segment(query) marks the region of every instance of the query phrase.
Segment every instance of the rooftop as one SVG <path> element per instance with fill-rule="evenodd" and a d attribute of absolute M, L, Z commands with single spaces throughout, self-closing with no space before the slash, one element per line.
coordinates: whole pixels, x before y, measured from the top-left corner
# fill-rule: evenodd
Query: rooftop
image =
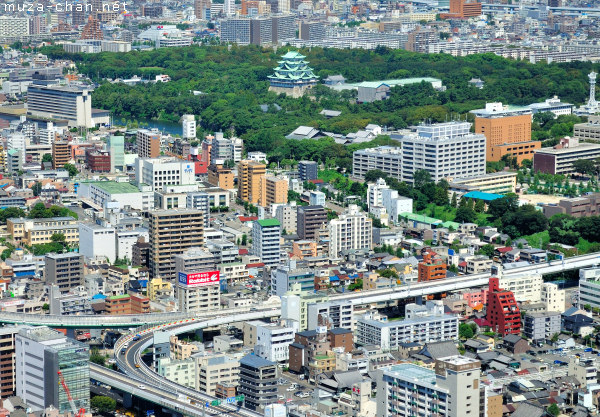
<path fill-rule="evenodd" d="M 467 193 L 462 197 L 469 198 L 487 201 L 491 201 L 504 197 L 503 195 L 499 194 L 492 193 L 488 193 L 477 191 L 472 191 Z"/>
<path fill-rule="evenodd" d="M 280 226 L 280 224 L 278 220 L 276 219 L 265 219 L 263 220 L 257 220 L 256 222 L 262 227 L 269 227 Z"/>
<path fill-rule="evenodd" d="M 426 383 L 434 385 L 436 381 L 435 371 L 429 369 L 412 364 L 403 364 L 395 365 L 384 371 L 384 373 L 397 378 L 406 380 L 410 380 L 421 383 Z"/>
<path fill-rule="evenodd" d="M 102 181 L 98 182 L 89 183 L 99 188 L 108 193 L 113 194 L 140 193 L 140 189 L 129 183 L 122 183 L 111 181 Z"/>
<path fill-rule="evenodd" d="M 584 143 L 580 143 L 574 147 L 562 148 L 558 149 L 550 148 L 544 148 L 536 150 L 535 153 L 556 154 L 561 154 L 575 152 L 583 152 L 591 150 L 600 150 L 600 144 Z"/>

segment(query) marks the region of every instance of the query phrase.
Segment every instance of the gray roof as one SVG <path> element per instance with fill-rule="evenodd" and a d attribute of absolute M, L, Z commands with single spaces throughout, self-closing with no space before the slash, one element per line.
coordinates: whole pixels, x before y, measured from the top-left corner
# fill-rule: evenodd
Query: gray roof
<path fill-rule="evenodd" d="M 517 343 L 522 338 L 518 335 L 512 334 L 508 334 L 510 335 L 505 336 L 503 340 L 506 342 L 513 344 Z"/>
<path fill-rule="evenodd" d="M 347 371 L 345 372 L 338 372 L 334 373 L 333 378 L 337 381 L 338 385 L 338 389 L 343 388 L 350 388 L 354 384 L 362 381 L 369 378 L 364 377 L 360 372 L 356 371 Z"/>
<path fill-rule="evenodd" d="M 524 402 L 518 406 L 517 410 L 513 413 L 511 417 L 543 417 L 547 414 L 543 407 L 539 407 L 527 402 Z"/>
<path fill-rule="evenodd" d="M 275 363 L 260 357 L 253 354 L 249 354 L 244 357 L 240 360 L 240 365 L 245 365 L 250 366 L 256 368 L 271 366 L 275 366 Z"/>
<path fill-rule="evenodd" d="M 419 353 L 433 359 L 437 359 L 445 357 L 460 355 L 454 342 L 450 341 L 443 341 L 439 342 L 427 343 L 421 352 Z"/>

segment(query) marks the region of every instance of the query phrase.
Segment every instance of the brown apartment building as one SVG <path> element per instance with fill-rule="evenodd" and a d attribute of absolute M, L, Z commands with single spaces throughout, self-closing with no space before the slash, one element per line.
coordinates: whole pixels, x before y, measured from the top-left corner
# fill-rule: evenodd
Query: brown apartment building
<path fill-rule="evenodd" d="M 15 395 L 15 336 L 18 332 L 19 328 L 10 326 L 0 329 L 0 398 L 4 399 Z"/>
<path fill-rule="evenodd" d="M 238 198 L 249 203 L 256 204 L 260 202 L 262 195 L 262 187 L 266 171 L 266 165 L 258 162 L 247 160 L 243 160 L 238 163 Z"/>
<path fill-rule="evenodd" d="M 427 252 L 423 254 L 423 259 L 418 265 L 418 282 L 428 281 L 446 278 L 446 263 L 440 258 L 439 258 L 435 252 Z"/>
<path fill-rule="evenodd" d="M 482 5 L 480 1 L 474 0 L 450 0 L 449 5 L 450 13 L 443 13 L 439 15 L 443 19 L 466 19 L 480 16 L 482 13 Z"/>
<path fill-rule="evenodd" d="M 172 257 L 182 254 L 192 247 L 202 247 L 204 243 L 204 228 L 203 211 L 191 209 L 174 209 L 172 210 L 157 210 L 149 213 L 149 228 L 150 242 L 149 267 L 152 278 L 160 277 L 170 279 L 175 278 L 175 263 Z"/>
<path fill-rule="evenodd" d="M 231 169 L 227 168 L 221 165 L 212 164 L 208 166 L 208 182 L 212 185 L 219 187 L 223 189 L 228 190 L 234 189 L 234 175 Z"/>
<path fill-rule="evenodd" d="M 261 205 L 268 206 L 275 204 L 286 204 L 288 201 L 288 183 L 287 179 L 280 177 L 273 177 L 264 177 L 262 187 Z"/>
<path fill-rule="evenodd" d="M 532 115 L 531 110 L 527 108 L 508 106 L 503 106 L 502 103 L 487 103 L 485 108 L 471 111 L 475 116 L 475 133 L 480 133 L 487 137 L 486 144 L 487 148 L 486 159 L 489 161 L 499 161 L 505 155 L 510 154 L 516 157 L 519 164 L 525 159 L 533 159 L 534 150 L 541 148 L 541 142 L 537 141 L 531 141 L 531 133 Z"/>
<path fill-rule="evenodd" d="M 161 133 L 155 132 L 145 129 L 141 129 L 137 131 L 136 142 L 137 146 L 138 154 L 140 158 L 156 158 L 160 156 L 160 149 Z"/>
<path fill-rule="evenodd" d="M 52 147 L 53 165 L 53 169 L 61 168 L 70 161 L 71 157 L 71 153 L 69 147 L 69 142 L 65 140 L 58 140 L 53 142 Z"/>

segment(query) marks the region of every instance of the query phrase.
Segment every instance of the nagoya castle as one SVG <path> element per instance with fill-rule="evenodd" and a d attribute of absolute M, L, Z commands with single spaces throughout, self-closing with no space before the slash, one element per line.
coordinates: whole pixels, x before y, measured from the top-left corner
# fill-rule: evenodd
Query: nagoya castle
<path fill-rule="evenodd" d="M 274 69 L 274 74 L 268 77 L 270 81 L 269 91 L 273 91 L 277 93 L 284 93 L 289 96 L 300 97 L 304 94 L 306 90 L 317 84 L 317 76 L 313 73 L 313 69 L 308 66 L 308 62 L 303 59 L 306 57 L 295 51 L 290 51 L 283 55 L 281 61 L 277 61 L 279 65 Z"/>

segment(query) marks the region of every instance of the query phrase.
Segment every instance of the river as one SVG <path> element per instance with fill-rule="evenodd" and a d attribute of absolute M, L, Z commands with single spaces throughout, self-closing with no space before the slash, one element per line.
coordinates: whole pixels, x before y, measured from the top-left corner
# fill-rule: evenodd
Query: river
<path fill-rule="evenodd" d="M 169 122 L 150 119 L 129 119 L 130 121 L 136 120 L 140 124 L 139 128 L 148 128 L 146 129 L 156 128 L 163 133 L 181 136 L 182 132 L 182 125 L 178 123 Z M 113 116 L 112 122 L 114 126 L 126 126 L 127 118 L 122 117 L 118 116 Z"/>

